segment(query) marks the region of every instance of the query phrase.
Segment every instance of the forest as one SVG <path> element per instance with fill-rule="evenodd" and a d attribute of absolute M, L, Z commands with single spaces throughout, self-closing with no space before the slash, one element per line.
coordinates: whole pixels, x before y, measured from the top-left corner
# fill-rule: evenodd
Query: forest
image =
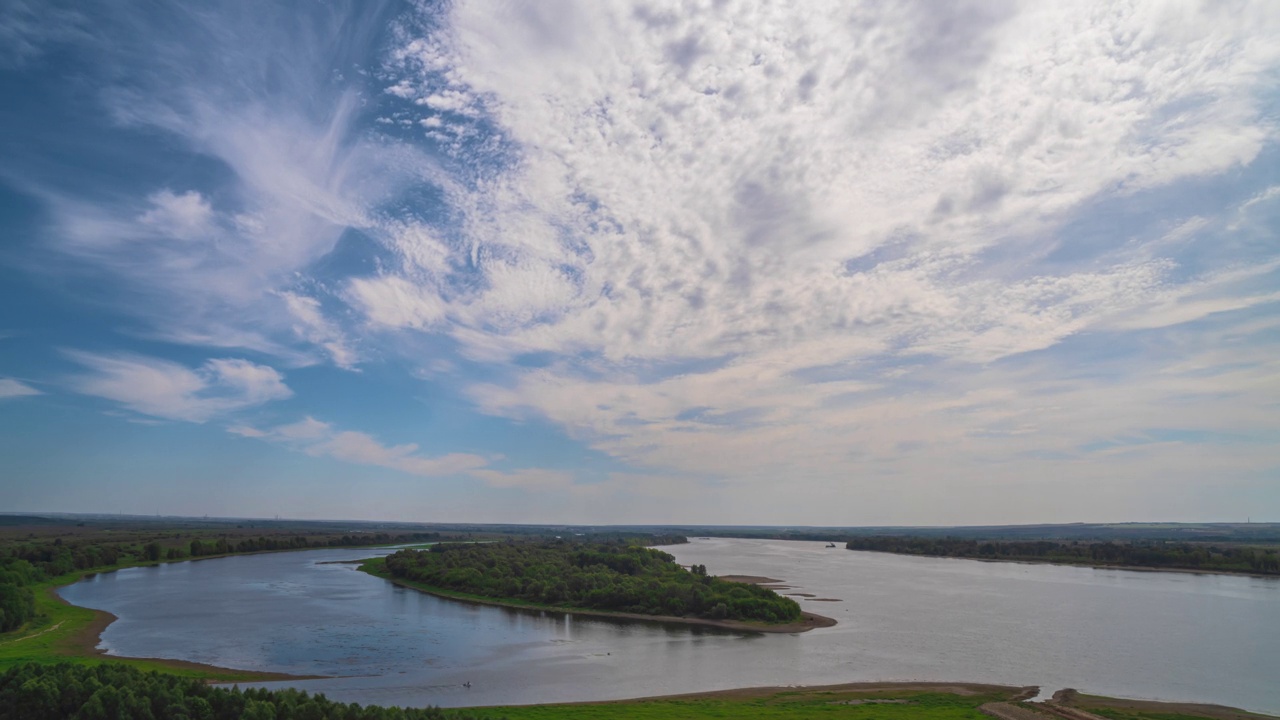
<path fill-rule="evenodd" d="M 667 616 L 777 623 L 796 621 L 801 615 L 799 604 L 768 589 L 709 577 L 702 565 L 686 571 L 669 553 L 624 542 L 592 543 L 554 540 L 539 542 L 504 542 L 477 544 L 438 544 L 426 550 L 402 550 L 385 558 L 385 566 L 390 576 L 432 588 L 502 600 L 512 600 L 551 607 L 597 610 Z"/>
<path fill-rule="evenodd" d="M 446 711 L 435 708 L 415 709 L 344 704 L 298 690 L 230 689 L 162 673 L 144 672 L 120 664 L 106 663 L 91 667 L 63 662 L 52 665 L 31 663 L 13 667 L 0 675 L 0 720 L 118 720 L 125 717 L 133 720 L 470 720 L 482 717 L 465 711 Z"/>
<path fill-rule="evenodd" d="M 1035 540 L 1018 541 L 984 540 L 938 537 L 873 536 L 852 539 L 846 542 L 846 549 L 874 551 L 926 556 L 1028 561 L 1124 567 L 1138 567 L 1273 574 L 1280 574 L 1280 551 L 1272 547 L 1160 541 L 1098 542 Z"/>

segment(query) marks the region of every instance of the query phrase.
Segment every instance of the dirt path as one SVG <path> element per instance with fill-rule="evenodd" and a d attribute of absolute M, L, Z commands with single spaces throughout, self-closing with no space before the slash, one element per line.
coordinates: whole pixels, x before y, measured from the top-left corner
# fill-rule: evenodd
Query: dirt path
<path fill-rule="evenodd" d="M 1055 720 L 1053 715 L 1036 711 L 1025 707 L 1006 702 L 985 703 L 977 709 L 982 713 L 1001 720 Z"/>
<path fill-rule="evenodd" d="M 33 638 L 58 629 L 63 624 L 63 620 L 54 625 L 41 631 L 8 641 L 14 643 Z"/>

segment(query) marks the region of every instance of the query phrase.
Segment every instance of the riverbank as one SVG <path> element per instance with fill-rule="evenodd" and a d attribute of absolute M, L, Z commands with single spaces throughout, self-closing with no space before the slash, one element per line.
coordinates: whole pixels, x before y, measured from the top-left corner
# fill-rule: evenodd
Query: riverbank
<path fill-rule="evenodd" d="M 754 687 L 629 700 L 526 706 L 499 706 L 467 709 L 475 714 L 490 713 L 512 720 L 701 720 L 729 717 L 747 717 L 780 720 L 799 720 L 818 717 L 857 720 L 971 720 L 985 715 L 1000 720 L 1259 720 L 1273 717 L 1222 706 L 1127 700 L 1077 694 L 1073 691 L 1059 691 L 1050 702 L 1027 702 L 1040 688 L 964 683 L 866 682 L 819 686 Z"/>
<path fill-rule="evenodd" d="M 803 611 L 799 621 L 781 624 L 770 624 L 751 622 L 640 614 L 579 608 L 571 608 L 552 606 L 466 594 L 426 585 L 393 577 L 385 568 L 381 558 L 374 558 L 360 564 L 359 570 L 397 585 L 447 599 L 478 604 L 526 610 L 535 610 L 580 616 L 709 627 L 741 632 L 778 633 L 795 633 L 806 632 L 813 629 L 834 626 L 837 621 L 831 618 Z"/>

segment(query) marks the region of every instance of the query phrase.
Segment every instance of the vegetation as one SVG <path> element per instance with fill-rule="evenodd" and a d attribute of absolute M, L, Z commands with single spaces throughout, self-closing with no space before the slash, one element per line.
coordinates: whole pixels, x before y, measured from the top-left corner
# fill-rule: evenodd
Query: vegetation
<path fill-rule="evenodd" d="M 391 577 L 436 589 L 500 600 L 509 600 L 561 609 L 581 609 L 708 619 L 771 623 L 798 621 L 801 614 L 798 604 L 768 589 L 707 576 L 704 566 L 688 571 L 678 565 L 669 553 L 626 543 L 583 543 L 560 540 L 539 542 L 436 545 L 427 550 L 402 550 L 385 558 L 385 569 Z"/>
<path fill-rule="evenodd" d="M 842 541 L 856 537 L 883 536 L 975 539 L 980 540 L 1045 540 L 1103 542 L 1163 541 L 1260 545 L 1280 545 L 1280 523 L 1081 523 L 993 526 L 922 527 L 819 527 L 755 526 L 630 526 L 627 530 L 634 533 L 680 533 L 690 537 L 712 537 L 809 541 Z M 518 531 L 519 527 L 510 527 L 512 532 Z"/>
<path fill-rule="evenodd" d="M 333 702 L 322 696 L 294 690 L 229 689 L 211 686 L 204 682 L 160 673 L 147 673 L 116 663 L 106 663 L 92 668 L 68 663 L 50 665 L 31 663 L 14 667 L 0 675 L 0 720 L 116 720 L 123 717 L 133 720 L 461 720 L 480 717 L 466 712 L 444 711 L 435 708 L 417 709 L 385 708 Z"/>
<path fill-rule="evenodd" d="M 977 709 L 983 703 L 1002 698 L 986 694 L 964 696 L 947 693 L 894 690 L 887 692 L 849 691 L 824 689 L 707 694 L 702 697 L 641 700 L 605 703 L 489 708 L 511 720 L 704 720 L 714 718 L 759 718 L 763 720 L 808 720 L 829 718 L 833 720 L 990 720 Z"/>
<path fill-rule="evenodd" d="M 1165 541 L 1097 542 L 1034 540 L 1021 541 L 968 539 L 944 537 L 873 536 L 855 538 L 845 543 L 848 549 L 926 556 L 1029 561 L 1123 567 L 1143 567 L 1211 571 L 1245 572 L 1259 574 L 1280 575 L 1280 549 L 1270 547 Z"/>

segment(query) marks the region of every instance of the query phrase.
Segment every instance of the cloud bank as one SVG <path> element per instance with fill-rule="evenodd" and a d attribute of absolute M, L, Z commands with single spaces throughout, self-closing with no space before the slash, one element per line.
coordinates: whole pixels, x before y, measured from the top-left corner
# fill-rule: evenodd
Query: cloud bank
<path fill-rule="evenodd" d="M 50 48 L 72 43 L 110 70 L 96 99 L 118 132 L 161 138 L 206 173 L 145 172 L 127 189 L 75 191 L 39 172 L 7 179 L 50 209 L 41 272 L 105 282 L 107 302 L 146 339 L 205 350 L 212 358 L 196 368 L 131 352 L 69 355 L 88 370 L 71 387 L 153 417 L 200 422 L 233 416 L 293 393 L 273 367 L 331 367 L 369 379 L 388 368 L 446 386 L 477 416 L 517 434 L 523 423 L 543 423 L 609 462 L 588 471 L 565 457 L 493 464 L 508 448 L 488 436 L 488 452 L 425 454 L 416 443 L 385 446 L 370 434 L 312 420 L 239 432 L 312 455 L 421 477 L 466 477 L 494 490 L 518 487 L 592 503 L 593 519 L 640 520 L 654 494 L 720 506 L 708 520 L 894 522 L 1004 519 L 991 503 L 1048 518 L 1096 507 L 1081 497 L 1114 496 L 1116 503 L 1156 511 L 1193 514 L 1218 482 L 1239 488 L 1238 505 L 1279 468 L 1274 427 L 1280 427 L 1280 264 L 1276 78 L 1280 72 L 1280 7 L 1273 3 L 950 3 L 809 2 L 791 8 L 748 2 L 458 2 L 265 9 L 230 0 L 202 12 L 114 13 L 102 35 L 37 38 L 24 20 L 12 65 L 31 66 Z"/>

